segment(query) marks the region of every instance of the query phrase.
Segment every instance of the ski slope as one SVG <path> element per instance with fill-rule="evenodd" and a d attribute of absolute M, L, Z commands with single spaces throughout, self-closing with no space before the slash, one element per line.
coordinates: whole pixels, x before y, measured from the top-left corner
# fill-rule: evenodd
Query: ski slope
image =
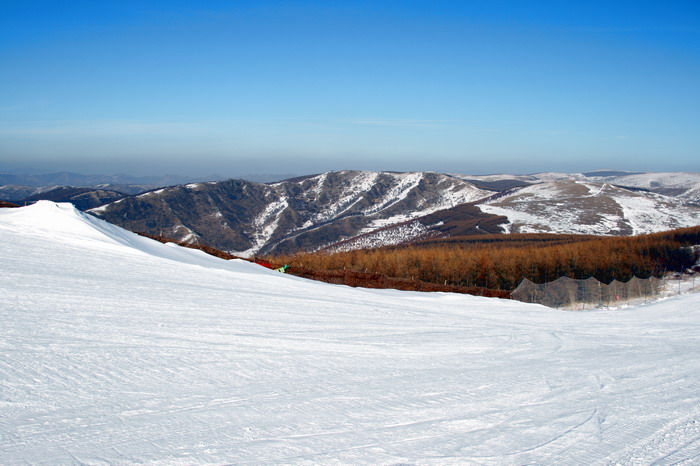
<path fill-rule="evenodd" d="M 516 302 L 457 295 L 355 289 L 302 280 L 241 261 L 224 261 L 190 250 L 142 238 L 75 210 L 71 205 L 42 202 L 29 207 L 0 210 L 0 460 L 2 464 L 461 464 L 697 464 L 700 460 L 700 295 L 685 295 L 635 309 L 568 313 Z"/>

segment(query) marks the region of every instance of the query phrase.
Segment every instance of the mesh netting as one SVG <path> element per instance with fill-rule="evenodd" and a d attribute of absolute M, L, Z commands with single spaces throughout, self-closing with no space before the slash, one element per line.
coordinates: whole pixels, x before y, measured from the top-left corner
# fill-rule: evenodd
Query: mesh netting
<path fill-rule="evenodd" d="M 607 307 L 621 303 L 627 302 L 632 299 L 646 299 L 658 294 L 660 290 L 661 280 L 655 277 L 644 279 L 635 277 L 627 282 L 622 282 L 615 280 L 609 284 L 603 283 L 592 277 L 584 280 L 562 277 L 554 281 L 542 284 L 536 284 L 525 278 L 511 295 L 512 298 L 523 302 L 536 303 L 555 308 L 583 309 L 597 307 Z"/>

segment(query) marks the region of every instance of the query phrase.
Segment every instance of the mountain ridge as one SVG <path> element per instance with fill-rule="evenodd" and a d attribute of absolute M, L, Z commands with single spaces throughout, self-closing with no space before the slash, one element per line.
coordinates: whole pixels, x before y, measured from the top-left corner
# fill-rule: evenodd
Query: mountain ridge
<path fill-rule="evenodd" d="M 375 172 L 346 170 L 303 176 L 268 184 L 237 180 L 195 183 L 155 189 L 89 210 L 94 214 L 125 228 L 150 234 L 169 236 L 181 241 L 200 242 L 238 255 L 249 256 L 325 249 L 329 251 L 402 244 L 421 239 L 456 235 L 529 232 L 575 233 L 605 235 L 631 235 L 700 224 L 699 174 L 648 174 L 611 172 L 594 172 L 592 177 L 581 174 L 547 173 L 528 175 L 463 175 L 428 172 Z M 622 188 L 610 181 L 631 186 Z"/>
<path fill-rule="evenodd" d="M 446 208 L 483 198 L 489 193 L 453 176 L 428 172 L 397 173 L 356 171 L 338 171 L 267 184 L 254 183 L 241 180 L 229 180 L 221 182 L 196 183 L 151 191 L 94 209 L 89 212 L 127 228 L 153 234 L 163 233 L 176 239 L 198 241 L 203 237 L 214 246 L 239 255 L 313 249 L 368 232 L 389 224 L 399 223 Z"/>

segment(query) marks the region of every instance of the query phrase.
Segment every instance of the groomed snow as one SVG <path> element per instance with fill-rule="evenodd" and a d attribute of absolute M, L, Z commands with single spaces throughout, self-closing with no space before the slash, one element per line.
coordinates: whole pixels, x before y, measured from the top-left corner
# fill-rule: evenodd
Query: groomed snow
<path fill-rule="evenodd" d="M 240 261 L 222 261 L 199 252 L 153 242 L 76 211 L 71 205 L 42 202 L 26 208 L 0 210 L 0 463 L 5 464 L 472 464 L 698 464 L 700 451 L 700 296 L 688 295 L 637 308 L 614 311 L 568 312 L 515 302 L 457 295 L 353 289 L 302 280 Z"/>

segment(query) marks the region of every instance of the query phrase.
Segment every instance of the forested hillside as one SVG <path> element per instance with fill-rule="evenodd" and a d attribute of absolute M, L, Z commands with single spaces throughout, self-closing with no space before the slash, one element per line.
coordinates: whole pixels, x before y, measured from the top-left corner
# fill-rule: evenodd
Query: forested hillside
<path fill-rule="evenodd" d="M 424 242 L 404 247 L 370 249 L 331 254 L 322 252 L 275 257 L 273 261 L 320 271 L 346 270 L 376 273 L 393 277 L 422 280 L 445 285 L 472 286 L 503 290 L 513 290 L 524 277 L 539 284 L 564 276 L 575 278 L 588 278 L 592 276 L 606 283 L 614 279 L 625 281 L 634 276 L 640 277 L 659 276 L 668 271 L 680 271 L 695 264 L 697 256 L 689 246 L 700 244 L 700 226 L 660 233 L 628 237 L 596 237 L 592 236 L 532 234 L 490 235 Z"/>

